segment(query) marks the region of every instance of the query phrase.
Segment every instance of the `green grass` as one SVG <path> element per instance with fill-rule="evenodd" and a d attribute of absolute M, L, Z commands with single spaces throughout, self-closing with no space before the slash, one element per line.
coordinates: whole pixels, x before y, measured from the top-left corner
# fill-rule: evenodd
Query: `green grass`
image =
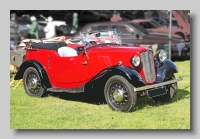
<path fill-rule="evenodd" d="M 134 111 L 130 113 L 116 112 L 111 110 L 106 103 L 102 103 L 102 101 L 94 101 L 93 98 L 95 96 L 89 98 L 83 94 L 71 94 L 57 93 L 57 95 L 51 95 L 47 97 L 43 98 L 36 98 L 26 95 L 22 84 L 16 89 L 10 86 L 10 128 L 13 129 L 190 129 L 190 61 L 184 61 L 182 62 L 175 62 L 180 72 L 174 75 L 179 76 L 184 76 L 183 81 L 178 82 L 178 91 L 174 99 L 169 103 L 154 103 L 152 100 L 145 97 L 139 98 L 135 107 Z M 17 80 L 13 83 L 16 84 Z"/>

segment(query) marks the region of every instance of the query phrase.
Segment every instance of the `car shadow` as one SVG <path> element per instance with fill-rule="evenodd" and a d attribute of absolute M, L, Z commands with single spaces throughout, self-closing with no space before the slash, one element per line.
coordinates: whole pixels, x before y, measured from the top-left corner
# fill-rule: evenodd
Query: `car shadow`
<path fill-rule="evenodd" d="M 88 103 L 98 105 L 107 104 L 105 99 L 104 96 L 103 92 L 99 93 L 101 92 L 89 92 L 73 93 L 64 93 L 56 92 L 52 92 L 50 93 L 49 94 L 49 95 L 55 97 L 66 100 L 72 101 L 76 101 Z"/>
<path fill-rule="evenodd" d="M 52 92 L 48 95 L 55 97 L 66 100 L 72 101 L 76 101 L 93 104 L 96 105 L 103 105 L 107 104 L 106 99 L 105 101 L 104 94 L 101 92 L 92 92 L 74 93 L 66 93 Z M 174 97 L 172 101 L 165 103 L 159 102 L 155 102 L 150 98 L 146 97 L 148 96 L 142 97 L 137 99 L 137 104 L 136 102 L 135 110 L 140 110 L 148 106 L 159 107 L 159 106 L 168 104 L 173 103 L 180 100 L 187 98 L 189 98 L 188 94 L 190 93 L 187 90 L 179 89 L 178 90 Z"/>
<path fill-rule="evenodd" d="M 190 92 L 186 90 L 180 89 L 179 88 L 173 99 L 172 100 L 172 101 L 164 103 L 162 102 L 156 102 L 149 98 L 148 97 L 138 98 L 136 105 L 136 109 L 135 107 L 136 110 L 140 110 L 148 106 L 154 107 L 158 107 L 160 106 L 169 104 L 174 103 L 180 100 L 191 97 L 187 95 L 190 93 Z"/>

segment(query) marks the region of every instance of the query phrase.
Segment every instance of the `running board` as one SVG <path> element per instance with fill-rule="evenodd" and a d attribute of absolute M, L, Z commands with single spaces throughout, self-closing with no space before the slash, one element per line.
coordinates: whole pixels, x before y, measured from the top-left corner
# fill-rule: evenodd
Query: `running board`
<path fill-rule="evenodd" d="M 62 92 L 73 93 L 77 93 L 84 92 L 84 86 L 84 85 L 77 88 L 60 88 L 52 87 L 47 89 L 47 91 L 58 92 Z"/>
<path fill-rule="evenodd" d="M 169 84 L 170 84 L 183 80 L 183 77 L 178 77 L 180 78 L 176 79 L 164 82 L 151 85 L 144 86 L 142 87 L 134 88 L 134 90 L 135 92 L 149 89 L 154 88 L 155 88 Z"/>

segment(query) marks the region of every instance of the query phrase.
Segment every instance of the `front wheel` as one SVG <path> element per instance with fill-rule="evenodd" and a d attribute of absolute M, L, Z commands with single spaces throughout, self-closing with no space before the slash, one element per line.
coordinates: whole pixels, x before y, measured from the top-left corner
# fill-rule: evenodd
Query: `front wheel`
<path fill-rule="evenodd" d="M 23 78 L 23 82 L 24 88 L 26 92 L 29 96 L 41 97 L 45 95 L 46 94 L 44 88 L 42 86 L 40 77 L 37 70 L 35 68 L 31 67 L 29 67 L 29 69 L 28 67 L 24 73 Z"/>
<path fill-rule="evenodd" d="M 112 110 L 126 112 L 132 111 L 135 105 L 137 100 L 137 95 L 135 91 L 134 93 L 134 86 L 127 81 L 124 77 L 117 75 L 113 76 L 106 82 L 106 84 L 104 90 L 104 95 L 107 103 Z"/>

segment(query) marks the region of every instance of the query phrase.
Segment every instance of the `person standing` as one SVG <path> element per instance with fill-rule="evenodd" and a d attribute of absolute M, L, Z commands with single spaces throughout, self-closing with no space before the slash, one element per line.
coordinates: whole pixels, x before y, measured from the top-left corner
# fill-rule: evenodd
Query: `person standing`
<path fill-rule="evenodd" d="M 45 28 L 44 29 L 46 39 L 47 38 L 51 38 L 56 36 L 56 31 L 55 27 L 56 29 L 54 22 L 53 24 L 53 19 L 50 15 L 47 19 L 47 23 L 48 22 Z"/>
<path fill-rule="evenodd" d="M 28 36 L 28 38 L 33 39 L 39 39 L 38 28 L 38 24 L 37 20 L 35 16 L 31 16 L 30 19 L 32 23 L 31 25 L 28 25 L 29 29 Z"/>
<path fill-rule="evenodd" d="M 121 17 L 117 15 L 117 11 L 114 11 L 112 16 L 110 20 L 111 22 L 115 22 L 122 21 L 122 18 Z"/>
<path fill-rule="evenodd" d="M 71 32 L 72 28 L 72 24 L 73 22 L 72 23 L 73 19 L 72 14 L 73 13 L 69 12 L 65 15 L 65 20 L 68 27 L 68 31 Z"/>
<path fill-rule="evenodd" d="M 75 12 L 73 15 L 73 20 L 72 29 L 71 33 L 75 33 L 78 29 L 78 21 L 79 23 L 78 18 L 78 13 Z"/>

